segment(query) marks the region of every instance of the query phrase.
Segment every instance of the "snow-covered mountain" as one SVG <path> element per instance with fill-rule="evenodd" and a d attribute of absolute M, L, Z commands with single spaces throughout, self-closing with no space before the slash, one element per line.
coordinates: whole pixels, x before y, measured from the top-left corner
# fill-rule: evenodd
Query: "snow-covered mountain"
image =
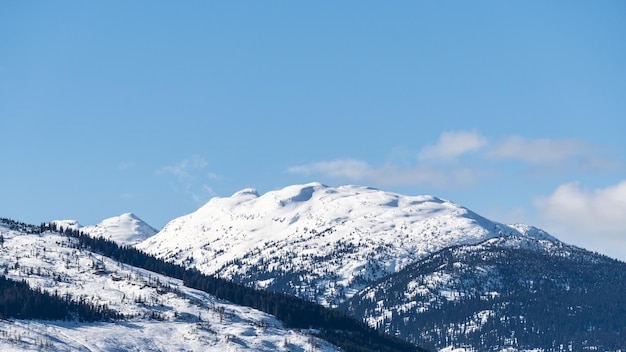
<path fill-rule="evenodd" d="M 626 287 L 626 263 L 559 242 L 511 236 L 491 239 L 479 244 L 446 248 L 408 266 L 403 270 L 374 283 L 342 304 L 342 308 L 364 319 L 371 325 L 429 348 L 462 351 L 620 351 L 626 344 L 626 303 L 622 295 Z"/>
<path fill-rule="evenodd" d="M 102 305 L 127 317 L 121 321 L 87 323 L 77 321 L 39 321 L 15 319 L 0 321 L 0 351 L 44 350 L 65 351 L 237 351 L 241 350 L 262 351 L 337 351 L 336 347 L 315 337 L 286 327 L 272 316 L 253 309 L 228 303 L 203 292 L 185 287 L 181 281 L 121 263 L 78 246 L 76 239 L 48 231 L 41 233 L 37 227 L 4 223 L 0 221 L 0 266 L 4 277 L 19 281 L 24 280 L 31 287 L 78 301 Z"/>
<path fill-rule="evenodd" d="M 292 186 L 260 195 L 253 189 L 244 189 L 229 197 L 211 199 L 207 204 L 194 212 L 171 221 L 157 234 L 140 244 L 138 248 L 161 258 L 257 287 L 288 293 L 327 305 L 337 305 L 375 280 L 399 271 L 419 259 L 449 246 L 478 243 L 491 238 L 506 236 L 528 237 L 555 240 L 552 236 L 540 230 L 521 225 L 509 226 L 488 220 L 469 210 L 446 200 L 430 196 L 408 196 L 360 186 L 328 187 L 319 183 Z"/>
<path fill-rule="evenodd" d="M 261 195 L 254 189 L 245 189 L 229 197 L 215 198 L 191 214 L 172 220 L 158 233 L 131 213 L 108 219 L 95 226 L 83 227 L 74 220 L 55 221 L 53 225 L 31 226 L 0 218 L 0 276 L 25 281 L 32 287 L 80 301 L 102 305 L 127 317 L 110 323 L 49 322 L 26 320 L 0 320 L 0 350 L 138 350 L 158 351 L 181 350 L 269 350 L 334 351 L 337 347 L 318 339 L 331 330 L 308 327 L 304 332 L 286 328 L 300 317 L 321 316 L 311 302 L 284 304 L 296 298 L 264 292 L 251 298 L 245 291 L 260 293 L 216 278 L 202 277 L 201 272 L 259 288 L 280 292 L 341 308 L 356 318 L 389 333 L 420 345 L 449 351 L 533 351 L 596 350 L 617 351 L 626 344 L 626 304 L 621 295 L 626 289 L 626 264 L 559 241 L 541 229 L 525 224 L 505 225 L 488 219 L 449 201 L 431 196 L 408 196 L 360 186 L 328 187 L 318 183 L 291 186 Z M 136 248 L 182 266 L 199 269 L 178 274 L 158 267 L 149 267 L 185 280 L 160 275 L 104 257 L 103 251 L 111 246 L 124 251 L 125 258 L 137 254 L 141 265 L 147 257 Z M 256 307 L 280 317 L 282 321 L 261 312 L 229 303 L 189 287 L 205 289 L 219 280 L 219 289 L 205 291 L 247 305 L 254 299 Z M 349 342 L 368 340 L 371 330 L 356 338 L 348 329 Z M 84 236 L 54 232 L 58 229 L 80 230 L 90 235 Z M 97 237 L 108 238 L 122 245 L 139 243 L 134 247 L 120 248 Z M 283 297 L 272 309 L 267 309 L 270 297 Z"/>
<path fill-rule="evenodd" d="M 119 216 L 109 218 L 102 220 L 99 224 L 92 226 L 81 226 L 76 220 L 57 220 L 53 221 L 58 227 L 67 228 L 81 231 L 95 237 L 102 237 L 114 241 L 119 244 L 126 245 L 135 245 L 143 241 L 156 234 L 158 231 L 149 225 L 133 213 L 126 213 Z"/>

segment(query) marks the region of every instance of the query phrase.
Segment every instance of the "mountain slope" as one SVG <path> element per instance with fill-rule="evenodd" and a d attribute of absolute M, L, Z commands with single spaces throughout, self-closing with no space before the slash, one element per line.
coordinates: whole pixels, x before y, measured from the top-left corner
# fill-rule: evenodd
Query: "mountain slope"
<path fill-rule="evenodd" d="M 622 298 L 626 287 L 626 264 L 561 242 L 512 237 L 488 240 L 484 243 L 446 248 L 412 264 L 363 290 L 341 306 L 357 317 L 364 317 L 369 324 L 424 346 L 435 348 L 461 348 L 473 351 L 530 350 L 551 351 L 568 350 L 578 351 L 591 350 L 616 351 L 626 346 L 626 301 Z"/>
<path fill-rule="evenodd" d="M 431 196 L 407 196 L 359 186 L 328 187 L 318 183 L 291 186 L 261 195 L 253 189 L 246 189 L 224 198 L 214 198 L 195 212 L 171 221 L 156 235 L 138 245 L 140 249 L 164 259 L 252 286 L 283 292 L 328 305 L 337 305 L 373 281 L 402 269 L 411 263 L 433 252 L 453 245 L 478 243 L 490 238 L 513 235 L 525 237 L 524 233 L 513 227 L 493 222 L 451 202 Z M 548 234 L 538 231 L 529 231 L 529 236 L 552 239 Z"/>
<path fill-rule="evenodd" d="M 75 321 L 62 321 L 0 320 L 0 351 L 21 350 L 124 351 L 236 350 L 275 351 L 303 350 L 334 351 L 339 349 L 322 340 L 295 330 L 285 328 L 281 322 L 269 315 L 250 308 L 235 305 L 218 299 L 206 293 L 186 287 L 182 281 L 127 265 L 82 248 L 75 239 L 51 231 L 44 232 L 38 227 L 2 220 L 0 224 L 0 267 L 5 278 L 16 280 L 24 280 L 32 287 L 77 301 L 98 304 L 126 316 L 126 320 L 90 323 Z"/>

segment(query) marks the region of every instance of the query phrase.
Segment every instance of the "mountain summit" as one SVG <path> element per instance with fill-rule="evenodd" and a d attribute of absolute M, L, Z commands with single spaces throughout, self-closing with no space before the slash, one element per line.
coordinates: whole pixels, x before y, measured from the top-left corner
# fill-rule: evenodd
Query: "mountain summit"
<path fill-rule="evenodd" d="M 103 220 L 98 224 L 94 226 L 82 226 L 75 220 L 57 220 L 53 221 L 59 228 L 66 229 L 79 230 L 94 237 L 102 237 L 113 241 L 121 245 L 135 245 L 143 241 L 156 234 L 158 231 L 149 225 L 133 213 L 126 213 L 119 216 L 108 218 Z"/>
<path fill-rule="evenodd" d="M 159 233 L 140 244 L 138 248 L 165 259 L 253 286 L 287 293 L 332 306 L 340 303 L 375 280 L 399 271 L 419 259 L 449 246 L 479 243 L 490 238 L 508 236 L 529 237 L 556 240 L 545 232 L 518 225 L 514 227 L 491 221 L 465 208 L 446 200 L 430 196 L 409 196 L 361 186 L 329 187 L 320 183 L 310 183 L 302 185 L 295 185 L 260 195 L 255 189 L 244 189 L 229 197 L 216 197 L 193 213 L 172 220 Z"/>

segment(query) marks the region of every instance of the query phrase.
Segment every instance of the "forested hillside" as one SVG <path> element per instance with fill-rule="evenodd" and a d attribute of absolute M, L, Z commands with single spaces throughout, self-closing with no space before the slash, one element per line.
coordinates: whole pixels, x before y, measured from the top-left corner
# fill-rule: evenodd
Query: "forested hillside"
<path fill-rule="evenodd" d="M 61 273 L 57 274 L 47 268 L 42 270 L 32 264 L 31 255 L 53 266 L 60 265 L 69 270 L 76 270 L 84 275 L 90 272 L 101 280 L 108 277 L 116 286 L 128 280 L 134 274 L 123 274 L 116 268 L 125 268 L 124 271 L 144 269 L 168 277 L 181 280 L 185 286 L 201 290 L 221 299 L 227 300 L 235 304 L 261 310 L 274 315 L 288 328 L 303 329 L 348 351 L 417 351 L 421 349 L 394 337 L 379 333 L 362 322 L 336 310 L 331 309 L 287 295 L 252 289 L 226 280 L 204 275 L 194 270 L 187 270 L 180 266 L 157 259 L 130 246 L 120 246 L 114 242 L 100 237 L 93 237 L 71 228 L 58 228 L 54 223 L 37 226 L 24 224 L 3 218 L 2 224 L 11 231 L 11 245 L 23 247 L 20 243 L 29 238 L 42 243 L 62 235 L 66 240 L 55 239 L 55 244 L 68 249 L 48 249 L 44 246 L 31 247 L 28 256 L 15 258 L 13 266 L 24 266 L 19 269 L 12 267 L 6 270 L 12 276 L 28 275 L 32 271 L 36 283 L 42 276 L 59 277 L 59 285 L 65 287 L 74 280 Z M 43 299 L 51 302 L 56 300 L 67 305 L 59 307 L 53 303 L 49 305 L 51 310 L 60 311 L 61 315 L 49 315 L 49 319 L 106 320 L 125 320 L 138 318 L 137 316 L 119 314 L 103 305 L 91 305 L 85 294 L 73 300 L 68 294 L 61 298 L 56 295 L 29 288 L 24 282 L 13 284 L 25 293 L 21 295 L 27 299 L 17 302 L 6 299 L 2 308 L 11 316 L 22 319 L 47 317 L 29 315 L 21 316 L 39 308 Z M 161 305 L 165 302 L 159 296 L 182 296 L 182 292 L 166 280 L 148 277 L 149 281 L 144 284 L 153 289 L 151 294 L 134 296 L 133 301 L 139 305 Z M 142 313 L 141 319 L 167 320 L 166 315 L 153 310 L 149 315 Z M 7 297 L 15 297 L 14 290 L 6 290 Z M 54 262 L 52 257 L 60 254 L 61 263 Z M 11 307 L 22 307 L 16 314 Z M 177 312 L 172 319 L 181 319 Z M 4 237 L 0 237 L 0 241 L 4 246 Z M 220 316 L 226 313 L 217 309 Z M 25 234 L 21 240 L 19 233 Z"/>
<path fill-rule="evenodd" d="M 626 301 L 623 294 L 626 290 L 626 263 L 558 242 L 511 237 L 491 240 L 479 245 L 447 248 L 409 266 L 399 273 L 386 278 L 357 294 L 342 307 L 356 316 L 361 316 L 378 328 L 431 348 L 470 346 L 479 351 L 499 351 L 504 348 L 535 349 L 550 351 L 570 350 L 575 351 L 592 350 L 615 351 L 626 346 Z"/>

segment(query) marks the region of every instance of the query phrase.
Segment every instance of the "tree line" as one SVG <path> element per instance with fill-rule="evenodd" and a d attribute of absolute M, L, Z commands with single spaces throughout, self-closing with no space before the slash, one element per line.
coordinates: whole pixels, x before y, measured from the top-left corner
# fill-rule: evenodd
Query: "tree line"
<path fill-rule="evenodd" d="M 41 231 L 50 230 L 77 239 L 77 245 L 91 251 L 111 258 L 123 263 L 182 280 L 185 286 L 203 291 L 221 299 L 227 300 L 235 304 L 250 307 L 275 316 L 279 320 L 283 322 L 286 327 L 300 329 L 311 329 L 318 332 L 317 336 L 349 352 L 361 352 L 428 351 L 395 337 L 376 330 L 368 326 L 363 322 L 335 309 L 328 308 L 315 303 L 282 293 L 264 291 L 238 284 L 228 280 L 204 274 L 195 269 L 187 269 L 179 265 L 164 261 L 139 250 L 131 246 L 119 245 L 113 241 L 100 237 L 93 237 L 74 229 L 62 229 L 52 223 L 43 225 Z"/>
<path fill-rule="evenodd" d="M 15 281 L 0 275 L 0 319 L 31 319 L 54 320 L 76 320 L 90 322 L 124 318 L 124 316 L 110 309 L 105 305 L 96 305 L 81 299 L 76 301 L 69 295 L 60 296 L 55 293 L 51 294 L 40 289 L 33 289 L 24 281 Z"/>

